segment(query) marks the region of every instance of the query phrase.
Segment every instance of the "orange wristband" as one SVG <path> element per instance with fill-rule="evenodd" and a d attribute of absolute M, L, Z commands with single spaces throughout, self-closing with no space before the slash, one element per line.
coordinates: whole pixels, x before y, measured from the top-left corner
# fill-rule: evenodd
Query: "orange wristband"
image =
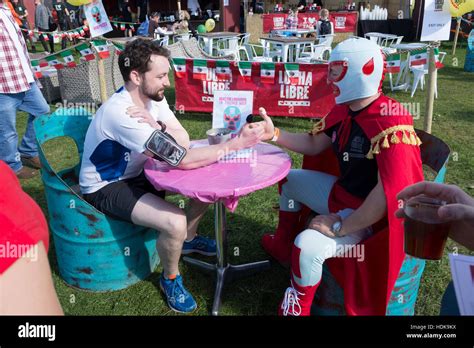
<path fill-rule="evenodd" d="M 280 129 L 276 127 L 274 129 L 274 135 L 272 139 L 271 140 L 271 141 L 276 142 L 278 139 L 280 135 Z"/>

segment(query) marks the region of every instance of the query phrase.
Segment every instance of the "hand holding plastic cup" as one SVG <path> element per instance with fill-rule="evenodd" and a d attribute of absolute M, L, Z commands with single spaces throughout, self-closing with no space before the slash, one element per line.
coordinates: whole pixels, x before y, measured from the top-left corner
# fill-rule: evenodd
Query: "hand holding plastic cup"
<path fill-rule="evenodd" d="M 423 195 L 419 195 L 411 198 L 406 201 L 404 207 L 405 220 L 404 224 L 405 244 L 405 252 L 410 255 L 419 258 L 433 260 L 437 260 L 441 259 L 449 232 L 451 227 L 451 222 L 443 221 L 438 214 L 438 209 L 442 206 L 446 204 L 446 202 Z"/>

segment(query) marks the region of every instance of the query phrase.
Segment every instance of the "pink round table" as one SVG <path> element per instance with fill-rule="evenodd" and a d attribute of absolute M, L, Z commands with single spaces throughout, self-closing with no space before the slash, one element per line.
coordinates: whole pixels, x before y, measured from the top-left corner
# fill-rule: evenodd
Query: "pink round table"
<path fill-rule="evenodd" d="M 213 203 L 215 212 L 215 233 L 217 248 L 217 264 L 211 264 L 185 256 L 184 261 L 210 273 L 217 273 L 217 279 L 212 314 L 217 316 L 220 308 L 222 290 L 224 283 L 236 278 L 268 269 L 270 265 L 269 260 L 240 265 L 231 265 L 227 261 L 226 207 L 233 212 L 236 208 L 240 197 L 272 185 L 286 177 L 291 167 L 291 160 L 287 153 L 275 146 L 260 142 L 246 158 L 237 158 L 224 160 L 207 166 L 191 170 L 183 170 L 171 167 L 165 163 L 150 159 L 145 163 L 145 174 L 148 179 L 157 189 L 171 191 L 207 203 Z M 208 141 L 199 141 L 192 144 L 202 145 Z"/>

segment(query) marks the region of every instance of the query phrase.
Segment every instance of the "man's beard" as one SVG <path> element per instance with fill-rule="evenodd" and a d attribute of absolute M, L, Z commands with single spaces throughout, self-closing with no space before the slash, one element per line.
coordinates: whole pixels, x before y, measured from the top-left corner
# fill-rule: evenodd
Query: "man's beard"
<path fill-rule="evenodd" d="M 152 100 L 158 102 L 163 100 L 164 98 L 164 93 L 162 97 L 159 94 L 160 90 L 158 89 L 154 91 L 152 90 L 151 89 L 146 82 L 146 80 L 144 80 L 142 85 L 140 87 L 140 91 L 143 95 Z"/>

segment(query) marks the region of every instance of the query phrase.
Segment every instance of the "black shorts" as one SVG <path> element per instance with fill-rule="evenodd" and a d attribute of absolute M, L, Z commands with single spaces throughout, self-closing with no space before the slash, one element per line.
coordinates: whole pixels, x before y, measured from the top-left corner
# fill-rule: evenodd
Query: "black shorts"
<path fill-rule="evenodd" d="M 107 215 L 120 220 L 131 222 L 131 214 L 138 200 L 146 193 L 151 193 L 161 198 L 165 198 L 165 191 L 158 191 L 147 179 L 143 171 L 142 173 L 136 177 L 115 182 L 109 184 L 95 192 L 88 194 L 83 194 L 84 199 L 90 204 L 100 211 Z"/>

